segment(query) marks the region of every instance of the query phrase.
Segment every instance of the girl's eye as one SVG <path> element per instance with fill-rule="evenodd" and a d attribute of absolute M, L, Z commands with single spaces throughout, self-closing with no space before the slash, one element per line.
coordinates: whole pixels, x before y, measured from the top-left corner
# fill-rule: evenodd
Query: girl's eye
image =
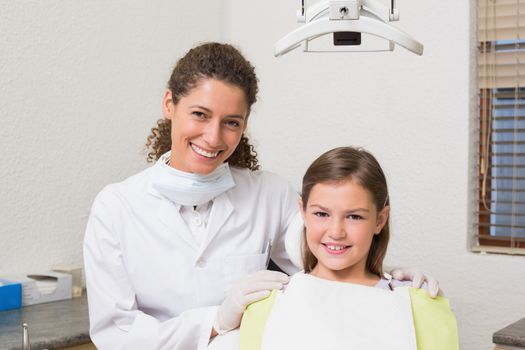
<path fill-rule="evenodd" d="M 363 220 L 363 217 L 359 215 L 353 214 L 348 216 L 350 217 L 348 218 L 351 218 L 353 220 Z"/>
<path fill-rule="evenodd" d="M 328 217 L 328 214 L 325 212 L 314 212 L 313 215 L 319 217 Z"/>

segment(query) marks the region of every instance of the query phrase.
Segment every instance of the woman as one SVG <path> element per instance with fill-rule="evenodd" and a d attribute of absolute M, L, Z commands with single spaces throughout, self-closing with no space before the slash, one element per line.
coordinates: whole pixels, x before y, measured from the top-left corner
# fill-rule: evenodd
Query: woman
<path fill-rule="evenodd" d="M 90 335 L 99 349 L 205 349 L 211 337 L 238 327 L 246 305 L 267 296 L 270 289 L 280 289 L 289 279 L 284 273 L 265 270 L 270 258 L 286 273 L 298 271 L 289 260 L 284 248 L 283 235 L 292 217 L 298 210 L 296 193 L 290 185 L 276 175 L 260 171 L 255 152 L 245 134 L 251 107 L 256 100 L 257 80 L 253 67 L 232 45 L 209 43 L 195 47 L 179 60 L 171 75 L 162 105 L 164 117 L 152 131 L 147 144 L 150 148 L 148 160 L 157 160 L 155 165 L 119 183 L 106 186 L 95 199 L 86 230 L 84 253 L 90 317 Z M 406 271 L 415 282 L 421 283 L 421 275 Z"/>

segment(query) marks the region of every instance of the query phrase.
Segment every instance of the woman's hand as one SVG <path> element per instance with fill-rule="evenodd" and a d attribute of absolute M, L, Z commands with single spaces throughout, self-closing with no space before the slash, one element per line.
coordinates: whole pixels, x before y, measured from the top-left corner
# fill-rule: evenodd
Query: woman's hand
<path fill-rule="evenodd" d="M 394 268 L 390 273 L 392 277 L 398 280 L 408 280 L 412 281 L 412 286 L 416 288 L 421 288 L 426 281 L 427 287 L 428 292 L 432 298 L 434 298 L 439 295 L 442 295 L 442 291 L 440 290 L 438 281 L 434 278 L 428 275 L 424 275 L 420 270 L 413 268 Z"/>
<path fill-rule="evenodd" d="M 268 296 L 273 289 L 282 289 L 285 284 L 289 282 L 289 278 L 286 274 L 279 272 L 266 270 L 262 270 L 249 275 L 235 283 L 222 304 L 218 309 L 216 319 L 214 325 L 214 330 L 219 334 L 223 334 L 240 326 L 243 313 L 247 305 L 254 302 L 262 299 Z"/>

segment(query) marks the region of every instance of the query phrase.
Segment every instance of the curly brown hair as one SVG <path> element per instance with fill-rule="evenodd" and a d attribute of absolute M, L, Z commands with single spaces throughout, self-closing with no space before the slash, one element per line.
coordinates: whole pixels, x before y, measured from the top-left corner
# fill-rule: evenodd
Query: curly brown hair
<path fill-rule="evenodd" d="M 168 82 L 168 88 L 172 92 L 173 103 L 177 104 L 182 96 L 186 96 L 202 79 L 213 78 L 237 86 L 244 92 L 248 108 L 248 116 L 251 110 L 251 106 L 257 101 L 258 83 L 254 67 L 244 57 L 239 50 L 229 44 L 215 43 L 205 43 L 190 49 L 177 63 Z M 165 153 L 171 149 L 171 120 L 165 119 L 159 119 L 156 126 L 151 129 L 151 133 L 147 138 L 146 147 L 148 149 L 147 162 L 153 162 L 159 159 L 161 155 Z M 257 154 L 254 148 L 250 143 L 248 137 L 243 134 L 234 152 L 227 160 L 230 166 L 255 170 L 259 169 Z"/>

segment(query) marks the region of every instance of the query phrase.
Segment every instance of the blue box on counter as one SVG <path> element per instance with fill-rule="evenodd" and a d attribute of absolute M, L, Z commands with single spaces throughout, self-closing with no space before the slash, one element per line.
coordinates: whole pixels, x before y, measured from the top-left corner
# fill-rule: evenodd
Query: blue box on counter
<path fill-rule="evenodd" d="M 3 279 L 0 279 L 0 311 L 20 308 L 22 304 L 22 287 L 21 283 L 7 280 Z"/>

